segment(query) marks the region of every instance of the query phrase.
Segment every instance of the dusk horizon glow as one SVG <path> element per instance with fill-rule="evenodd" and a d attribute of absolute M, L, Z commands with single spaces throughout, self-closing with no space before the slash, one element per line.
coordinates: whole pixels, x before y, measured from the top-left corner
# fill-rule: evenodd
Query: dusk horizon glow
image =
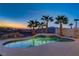
<path fill-rule="evenodd" d="M 16 3 L 18 4 L 13 3 L 9 3 L 11 4 L 7 3 L 5 4 L 0 4 L 0 27 L 3 26 L 3 27 L 7 27 L 10 26 L 8 27 L 19 28 L 27 28 L 27 21 L 32 20 L 39 20 L 40 22 L 40 17 L 41 19 L 42 15 L 48 15 L 54 17 L 54 18 L 59 15 L 64 15 L 68 17 L 69 23 L 74 23 L 74 19 L 77 18 L 79 19 L 79 11 L 78 13 L 79 9 L 79 7 L 78 9 L 79 5 L 79 4 L 75 3 L 77 4 L 73 3 L 60 3 L 62 4 L 58 3 L 51 3 L 49 4 L 50 3 L 46 4 L 37 3 L 39 4 L 35 3 L 37 4 L 33 3 L 25 3 L 27 4 L 23 3 L 24 4 L 18 3 L 20 4 Z M 53 26 L 57 27 L 59 26 L 54 23 L 56 21 L 53 22 L 49 22 L 49 27 Z M 65 25 L 62 27 L 66 27 L 69 28 L 69 24 Z M 78 24 L 79 26 L 79 21 Z"/>

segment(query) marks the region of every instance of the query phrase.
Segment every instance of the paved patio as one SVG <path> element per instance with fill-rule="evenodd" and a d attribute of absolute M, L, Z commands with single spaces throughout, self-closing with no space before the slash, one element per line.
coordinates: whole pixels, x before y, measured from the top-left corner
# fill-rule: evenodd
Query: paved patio
<path fill-rule="evenodd" d="M 6 40 L 1 40 L 0 43 L 0 54 L 4 56 L 79 56 L 79 39 L 75 39 L 75 41 L 71 42 L 54 42 L 43 45 L 37 47 L 25 48 L 5 48 L 3 45 L 4 42 L 12 40 L 16 40 L 14 39 L 10 39 Z"/>

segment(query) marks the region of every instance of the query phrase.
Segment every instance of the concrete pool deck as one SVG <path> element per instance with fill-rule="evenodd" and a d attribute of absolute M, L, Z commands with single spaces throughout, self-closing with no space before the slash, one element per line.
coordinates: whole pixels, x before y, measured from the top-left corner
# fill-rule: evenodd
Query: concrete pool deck
<path fill-rule="evenodd" d="M 75 41 L 69 42 L 54 42 L 43 45 L 35 47 L 27 48 L 5 48 L 3 45 L 4 42 L 12 40 L 10 39 L 6 39 L 8 40 L 1 40 L 0 43 L 0 54 L 4 56 L 79 56 L 79 39 L 75 39 Z M 13 40 L 15 40 L 15 39 L 11 39 Z"/>

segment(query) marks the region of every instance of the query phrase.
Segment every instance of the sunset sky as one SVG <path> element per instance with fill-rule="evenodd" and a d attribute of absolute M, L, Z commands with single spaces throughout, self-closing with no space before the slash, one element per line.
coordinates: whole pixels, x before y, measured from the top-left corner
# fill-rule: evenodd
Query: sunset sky
<path fill-rule="evenodd" d="M 28 3 L 24 4 L 19 4 L 21 3 L 17 4 L 10 4 L 6 3 L 8 4 L 0 4 L 0 26 L 5 27 L 21 28 L 27 28 L 27 21 L 32 20 L 40 20 L 41 16 L 44 15 L 49 15 L 53 17 L 56 17 L 58 15 L 66 15 L 69 19 L 69 23 L 72 23 L 70 22 L 74 23 L 74 18 L 79 18 L 79 4 L 71 4 L 73 3 L 69 4 L 26 4 Z M 49 22 L 49 27 L 52 26 L 59 26 L 53 23 L 55 22 L 51 22 L 50 24 Z M 64 25 L 64 27 L 70 27 L 68 25 Z M 79 26 L 79 21 L 78 24 Z"/>

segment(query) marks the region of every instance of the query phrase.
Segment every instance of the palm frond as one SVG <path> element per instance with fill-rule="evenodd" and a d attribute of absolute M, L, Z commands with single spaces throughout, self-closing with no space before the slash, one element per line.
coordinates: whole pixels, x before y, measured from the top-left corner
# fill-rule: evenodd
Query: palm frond
<path fill-rule="evenodd" d="M 55 24 L 59 24 L 58 20 L 57 22 L 56 20 Z"/>
<path fill-rule="evenodd" d="M 68 24 L 71 26 L 74 24 L 72 23 Z"/>
<path fill-rule="evenodd" d="M 74 19 L 74 21 L 79 21 L 79 19 Z"/>
<path fill-rule="evenodd" d="M 63 16 L 58 16 L 56 17 L 56 21 L 57 25 L 59 23 L 67 24 L 68 22 L 68 18 L 67 17 L 62 15 Z"/>

